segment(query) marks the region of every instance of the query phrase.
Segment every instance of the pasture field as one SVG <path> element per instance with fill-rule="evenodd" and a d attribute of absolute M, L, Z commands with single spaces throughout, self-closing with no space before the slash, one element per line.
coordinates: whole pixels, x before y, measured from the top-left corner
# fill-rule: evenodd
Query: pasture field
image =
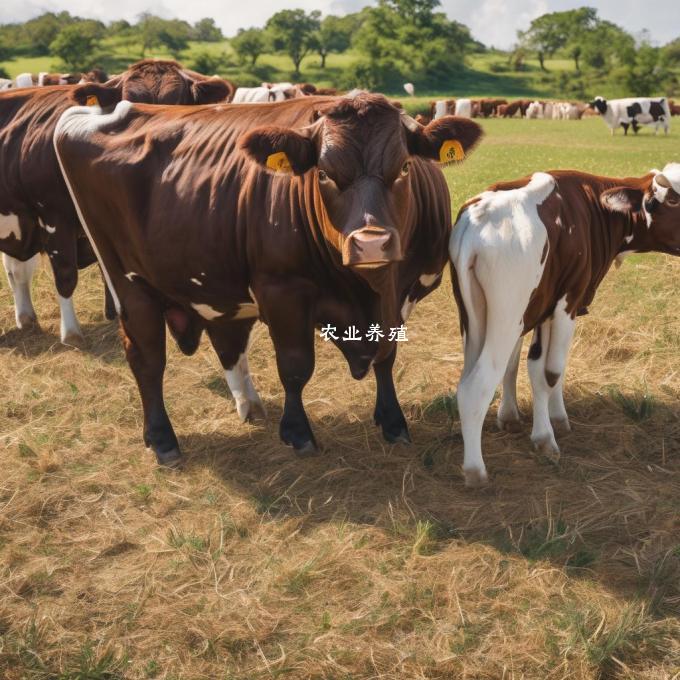
<path fill-rule="evenodd" d="M 559 438 L 563 455 L 557 467 L 535 460 L 530 447 L 530 399 L 523 359 L 519 392 L 525 431 L 515 434 L 497 432 L 493 404 L 482 437 L 492 484 L 485 490 L 465 490 L 461 474 L 462 442 L 453 393 L 463 365 L 458 319 L 448 278 L 413 314 L 395 366 L 396 387 L 414 439 L 411 446 L 388 446 L 372 424 L 374 379 L 353 382 L 339 353 L 317 338 L 317 370 L 305 393 L 307 411 L 324 454 L 301 460 L 279 443 L 277 427 L 284 398 L 266 328 L 256 325 L 250 368 L 270 414 L 267 424 L 240 425 L 215 355 L 206 343 L 189 359 L 171 345 L 166 380 L 167 406 L 187 458 L 183 472 L 159 471 L 141 441 L 142 414 L 137 389 L 126 365 L 115 325 L 102 320 L 102 286 L 95 268 L 84 273 L 76 298 L 88 345 L 80 350 L 59 345 L 58 309 L 45 264 L 36 280 L 35 295 L 42 331 L 17 331 L 5 278 L 0 291 L 0 679 L 108 680 L 155 678 L 169 680 L 334 679 L 672 679 L 680 673 L 680 259 L 639 254 L 608 275 L 588 315 L 580 319 L 567 372 L 566 401 L 574 431 Z M 638 174 L 680 158 L 680 129 L 668 136 L 611 137 L 600 119 L 579 121 L 487 120 L 485 140 L 465 164 L 446 170 L 455 206 L 490 183 L 542 169 L 570 167 L 616 175 Z"/>

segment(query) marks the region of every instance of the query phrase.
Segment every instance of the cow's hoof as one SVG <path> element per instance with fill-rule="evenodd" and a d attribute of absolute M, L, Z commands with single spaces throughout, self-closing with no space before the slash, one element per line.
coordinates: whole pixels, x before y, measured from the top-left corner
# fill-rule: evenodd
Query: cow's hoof
<path fill-rule="evenodd" d="M 499 430 L 511 433 L 520 433 L 523 429 L 521 420 L 519 418 L 515 419 L 505 419 L 497 418 L 497 423 Z"/>
<path fill-rule="evenodd" d="M 463 470 L 466 488 L 482 488 L 488 485 L 488 476 L 485 469 L 472 468 L 468 470 L 464 469 Z"/>
<path fill-rule="evenodd" d="M 551 423 L 554 431 L 560 434 L 565 434 L 571 432 L 571 428 L 570 423 L 568 418 L 563 418 L 559 419 L 551 419 Z"/>
<path fill-rule="evenodd" d="M 310 440 L 299 446 L 295 446 L 294 449 L 295 452 L 298 457 L 305 458 L 316 456 L 319 452 L 315 442 Z"/>
<path fill-rule="evenodd" d="M 37 328 L 38 324 L 37 319 L 35 315 L 24 314 L 20 314 L 17 320 L 17 326 L 19 329 L 26 330 L 30 329 Z"/>
<path fill-rule="evenodd" d="M 532 438 L 532 443 L 535 451 L 540 459 L 543 459 L 553 464 L 557 464 L 560 459 L 560 450 L 553 438 L 549 436 L 545 436 L 536 439 Z"/>
<path fill-rule="evenodd" d="M 164 452 L 155 451 L 155 453 L 158 465 L 170 469 L 178 469 L 181 465 L 183 457 L 178 446 L 168 451 Z"/>
<path fill-rule="evenodd" d="M 259 420 L 266 420 L 267 414 L 266 410 L 262 402 L 259 400 L 242 400 L 236 402 L 236 407 L 239 418 L 243 423 L 248 422 L 253 422 Z"/>
<path fill-rule="evenodd" d="M 62 344 L 80 349 L 82 349 L 86 346 L 85 337 L 81 334 L 72 332 L 67 334 L 66 336 L 61 339 Z"/>
<path fill-rule="evenodd" d="M 395 434 L 383 431 L 383 436 L 386 441 L 391 444 L 403 444 L 407 445 L 411 444 L 411 439 L 407 428 L 403 428 Z"/>

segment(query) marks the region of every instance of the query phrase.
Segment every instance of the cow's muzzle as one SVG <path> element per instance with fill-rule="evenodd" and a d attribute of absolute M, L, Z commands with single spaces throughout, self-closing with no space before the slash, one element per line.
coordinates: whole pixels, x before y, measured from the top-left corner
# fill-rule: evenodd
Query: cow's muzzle
<path fill-rule="evenodd" d="M 372 269 L 384 266 L 402 259 L 401 246 L 398 232 L 393 227 L 367 226 L 352 232 L 344 241 L 343 248 L 343 265 L 352 267 Z"/>

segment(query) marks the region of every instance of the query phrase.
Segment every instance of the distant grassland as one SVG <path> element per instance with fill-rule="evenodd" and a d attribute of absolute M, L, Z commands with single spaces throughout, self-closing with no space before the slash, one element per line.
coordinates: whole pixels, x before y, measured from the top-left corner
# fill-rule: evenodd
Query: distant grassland
<path fill-rule="evenodd" d="M 490 70 L 494 64 L 507 65 L 507 55 L 498 52 L 469 55 L 466 66 L 447 88 L 437 91 L 416 94 L 429 97 L 439 95 L 455 95 L 521 97 L 550 97 L 552 85 L 540 70 L 535 59 L 527 59 L 525 71 L 494 73 Z M 325 70 L 319 67 L 320 59 L 317 54 L 310 54 L 301 62 L 302 80 L 312 82 L 321 87 L 336 86 L 347 67 L 360 57 L 354 52 L 349 51 L 342 54 L 329 54 Z M 238 84 L 251 69 L 240 65 L 229 43 L 226 39 L 218 43 L 192 42 L 187 50 L 180 55 L 179 60 L 190 66 L 197 54 L 206 53 L 225 57 L 225 64 L 219 71 L 219 75 L 232 79 Z M 117 38 L 103 40 L 102 51 L 106 56 L 99 61 L 112 73 L 122 70 L 129 64 L 142 58 L 138 45 Z M 262 76 L 261 80 L 286 81 L 292 78 L 292 63 L 286 55 L 276 54 L 263 54 L 258 58 L 256 69 Z M 3 61 L 0 65 L 13 77 L 22 72 L 59 71 L 58 59 L 47 56 Z M 564 59 L 546 60 L 547 67 L 553 71 L 574 71 L 573 61 Z M 147 57 L 172 58 L 170 54 L 164 51 L 155 50 L 148 53 Z M 407 96 L 401 90 L 390 94 Z M 249 73 L 248 78 L 252 80 L 253 75 Z M 551 96 L 560 97 L 559 92 Z"/>
<path fill-rule="evenodd" d="M 141 442 L 142 414 L 137 388 L 124 358 L 116 325 L 102 320 L 102 281 L 95 267 L 85 271 L 75 297 L 88 345 L 82 350 L 60 347 L 58 310 L 51 276 L 42 268 L 33 293 L 43 330 L 17 332 L 7 282 L 0 278 L 0 625 L 0 677 L 4 680 L 263 680 L 272 678 L 347 680 L 453 680 L 671 680 L 680 668 L 680 319 L 680 258 L 637 254 L 607 276 L 587 316 L 580 318 L 564 383 L 573 432 L 559 439 L 563 457 L 556 467 L 534 459 L 529 441 L 531 401 L 523 360 L 518 391 L 525 431 L 515 434 L 496 431 L 493 404 L 482 437 L 492 485 L 486 490 L 465 490 L 461 474 L 462 438 L 453 395 L 464 361 L 449 278 L 415 310 L 394 367 L 396 387 L 414 440 L 410 447 L 386 445 L 372 423 L 375 380 L 352 381 L 339 351 L 316 338 L 316 371 L 303 396 L 323 454 L 301 460 L 279 442 L 278 425 L 284 397 L 267 328 L 257 323 L 249 359 L 254 381 L 269 411 L 268 424 L 240 424 L 217 359 L 205 340 L 194 357 L 183 357 L 171 342 L 165 384 L 168 409 L 188 461 L 179 474 L 158 470 Z M 680 157 L 679 130 L 655 138 L 646 128 L 636 137 L 612 137 L 599 119 L 579 121 L 482 120 L 487 136 L 465 163 L 445 169 L 454 208 L 492 182 L 551 168 L 573 168 L 613 175 L 638 175 Z"/>

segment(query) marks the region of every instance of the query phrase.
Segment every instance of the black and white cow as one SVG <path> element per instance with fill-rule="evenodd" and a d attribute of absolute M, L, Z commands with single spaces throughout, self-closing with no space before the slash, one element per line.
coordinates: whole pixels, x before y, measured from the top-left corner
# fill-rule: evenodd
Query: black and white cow
<path fill-rule="evenodd" d="M 670 127 L 670 110 L 667 98 L 648 98 L 644 97 L 607 100 L 598 96 L 588 105 L 599 112 L 613 135 L 620 124 L 627 135 L 628 127 L 632 125 L 634 133 L 637 134 L 640 124 L 655 126 L 655 135 L 661 126 L 664 130 L 664 134 L 668 134 Z"/>

